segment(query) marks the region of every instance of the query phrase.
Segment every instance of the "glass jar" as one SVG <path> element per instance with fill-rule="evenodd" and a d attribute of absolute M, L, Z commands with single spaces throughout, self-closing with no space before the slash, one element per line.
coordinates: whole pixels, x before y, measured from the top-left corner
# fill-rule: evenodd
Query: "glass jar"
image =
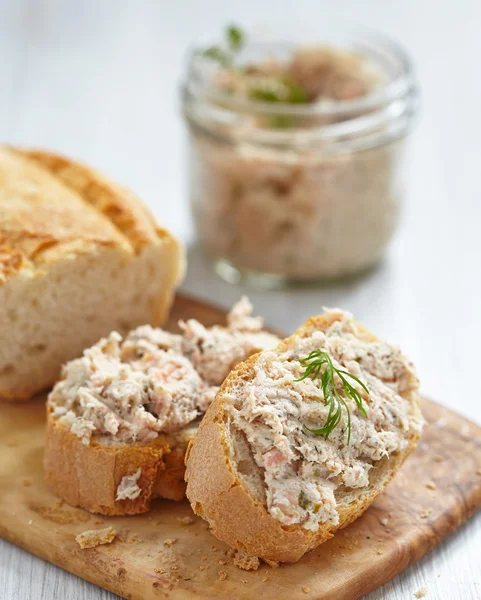
<path fill-rule="evenodd" d="M 368 269 L 379 261 L 397 226 L 403 189 L 402 168 L 405 140 L 417 108 L 417 92 L 410 60 L 397 45 L 383 37 L 370 35 L 337 40 L 334 47 L 356 53 L 380 74 L 383 82 L 366 95 L 355 99 L 327 100 L 306 104 L 269 103 L 230 95 L 212 84 L 212 66 L 206 69 L 205 59 L 197 48 L 192 52 L 183 91 L 183 111 L 188 124 L 190 147 L 190 192 L 192 211 L 199 241 L 215 262 L 218 272 L 227 280 L 235 283 L 243 277 L 261 285 L 272 286 L 293 282 L 332 279 L 352 275 Z M 255 41 L 243 50 L 246 60 L 292 51 L 294 45 Z M 273 127 L 267 125 L 274 122 L 286 126 Z"/>

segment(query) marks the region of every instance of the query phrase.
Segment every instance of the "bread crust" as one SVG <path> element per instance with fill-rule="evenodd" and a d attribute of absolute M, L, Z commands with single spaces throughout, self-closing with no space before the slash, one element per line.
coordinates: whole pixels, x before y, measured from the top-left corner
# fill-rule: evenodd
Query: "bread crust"
<path fill-rule="evenodd" d="M 128 254 L 139 253 L 146 246 L 160 244 L 171 244 L 177 251 L 179 264 L 181 260 L 180 246 L 174 237 L 158 226 L 149 210 L 132 192 L 92 169 L 78 162 L 46 151 L 0 147 L 0 249 L 0 285 L 6 283 L 10 277 L 22 272 L 37 274 L 53 263 L 65 257 L 94 251 L 103 246 L 113 246 Z M 18 197 L 18 201 L 11 202 L 12 197 Z M 179 275 L 183 269 L 182 265 L 178 267 Z M 2 202 L 2 196 L 10 202 Z"/>
<path fill-rule="evenodd" d="M 35 149 L 13 149 L 14 152 L 46 170 L 68 188 L 80 196 L 84 202 L 90 205 L 114 225 L 119 232 L 128 240 L 135 252 L 139 252 L 144 246 L 157 243 L 161 238 L 173 238 L 167 231 L 160 228 L 151 213 L 135 194 L 94 169 L 65 157 L 46 151 Z"/>
<path fill-rule="evenodd" d="M 160 496 L 174 500 L 181 500 L 185 497 L 184 466 L 184 454 L 188 442 L 187 438 L 180 443 L 177 438 L 161 435 L 151 442 L 126 444 L 104 443 L 93 438 L 90 444 L 86 445 L 66 426 L 60 423 L 52 414 L 51 407 L 47 407 L 47 425 L 44 460 L 45 479 L 58 496 L 74 506 L 105 515 L 131 515 L 148 512 L 152 499 Z M 140 495 L 134 499 L 116 500 L 117 489 L 124 476 L 134 474 L 140 467 L 141 473 L 137 483 L 141 490 Z"/>
<path fill-rule="evenodd" d="M 321 524 L 317 531 L 304 530 L 300 524 L 286 526 L 270 515 L 264 502 L 254 496 L 242 480 L 231 457 L 225 396 L 231 392 L 240 379 L 248 380 L 252 378 L 255 364 L 258 358 L 258 353 L 236 367 L 224 382 L 207 412 L 194 439 L 190 443 L 186 455 L 186 474 L 187 488 L 186 493 L 195 513 L 208 521 L 215 536 L 235 548 L 246 551 L 267 561 L 296 562 L 307 552 L 333 536 L 337 530 L 345 527 L 361 515 L 390 481 L 416 445 L 419 435 L 411 434 L 406 451 L 379 462 L 373 469 L 379 470 L 379 481 L 367 490 L 362 490 L 351 503 L 338 505 L 339 525 Z M 332 315 L 312 317 L 292 336 L 281 342 L 277 349 L 287 349 L 295 343 L 295 336 L 308 336 L 314 330 L 326 330 L 332 322 Z M 411 394 L 412 410 L 420 412 L 420 401 L 417 394 Z M 372 341 L 377 338 L 360 326 L 361 338 Z"/>

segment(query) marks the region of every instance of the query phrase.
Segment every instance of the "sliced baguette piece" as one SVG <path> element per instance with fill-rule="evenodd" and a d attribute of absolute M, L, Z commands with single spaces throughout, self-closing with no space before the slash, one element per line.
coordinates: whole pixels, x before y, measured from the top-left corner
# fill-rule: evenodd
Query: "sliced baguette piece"
<path fill-rule="evenodd" d="M 413 372 L 410 386 L 401 395 L 409 425 L 404 433 L 403 449 L 372 463 L 367 487 L 348 487 L 341 484 L 335 491 L 336 509 L 338 516 L 337 524 L 327 521 L 318 523 L 315 528 L 307 529 L 300 523 L 286 524 L 274 517 L 268 510 L 266 472 L 258 456 L 256 462 L 255 449 L 235 420 L 233 406 L 239 415 L 243 407 L 250 402 L 257 409 L 255 390 L 247 386 L 254 381 L 260 359 L 273 360 L 287 352 L 295 356 L 300 343 L 317 332 L 325 332 L 343 317 L 340 311 L 331 311 L 324 315 L 311 318 L 290 337 L 283 341 L 271 352 L 264 352 L 254 355 L 236 367 L 223 383 L 188 448 L 186 458 L 187 495 L 195 513 L 207 520 L 214 535 L 234 548 L 263 559 L 269 563 L 298 561 L 305 553 L 332 537 L 335 531 L 348 525 L 363 513 L 394 476 L 419 439 L 423 421 L 421 413 L 417 379 Z M 376 343 L 376 337 L 354 321 L 357 337 L 368 343 Z M 297 454 L 297 459 L 302 466 L 305 460 Z M 253 419 L 262 419 L 262 411 Z M 306 439 L 314 434 L 305 431 Z M 355 408 L 351 406 L 351 413 L 355 414 Z"/>
<path fill-rule="evenodd" d="M 209 328 L 194 320 L 179 323 L 182 334 L 173 334 L 158 328 L 142 326 L 132 331 L 123 339 L 116 331 L 84 351 L 82 356 L 66 364 L 47 401 L 47 426 L 44 465 L 47 482 L 59 496 L 71 504 L 90 511 L 108 515 L 135 514 L 148 511 L 151 499 L 158 497 L 179 501 L 185 497 L 184 463 L 187 446 L 198 427 L 200 419 L 218 388 L 233 366 L 259 350 L 277 345 L 278 337 L 263 330 L 261 318 L 251 316 L 252 307 L 246 297 L 233 307 L 227 318 L 226 326 L 215 325 Z"/>
<path fill-rule="evenodd" d="M 53 384 L 59 375 L 61 365 L 114 329 L 123 333 L 141 324 L 161 325 L 167 317 L 175 288 L 184 272 L 183 248 L 168 232 L 158 226 L 149 211 L 135 195 L 92 169 L 72 160 L 44 151 L 16 149 L 0 146 L 0 340 L 0 398 L 13 399 L 28 398 Z"/>
<path fill-rule="evenodd" d="M 153 441 L 144 443 L 138 442 L 127 445 L 119 442 L 114 442 L 106 436 L 95 439 L 87 446 L 67 427 L 52 416 L 52 407 L 47 407 L 47 427 L 44 460 L 44 468 L 46 481 L 56 494 L 73 506 L 81 507 L 91 512 L 107 515 L 131 515 L 143 513 L 149 510 L 151 501 L 158 497 L 179 501 L 185 497 L 184 460 L 187 446 L 199 426 L 197 421 L 175 433 L 161 435 Z M 141 491 L 132 498 L 117 499 L 118 490 L 124 477 L 133 477 L 141 469 L 136 484 Z"/>

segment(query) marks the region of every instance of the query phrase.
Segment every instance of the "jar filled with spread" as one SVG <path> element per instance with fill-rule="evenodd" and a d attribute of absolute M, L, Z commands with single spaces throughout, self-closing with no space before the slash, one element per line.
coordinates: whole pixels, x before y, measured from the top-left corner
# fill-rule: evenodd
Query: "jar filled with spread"
<path fill-rule="evenodd" d="M 189 128 L 190 150 L 190 197 L 198 238 L 222 276 L 232 282 L 245 278 L 261 284 L 276 285 L 293 282 L 334 279 L 362 272 L 379 262 L 396 228 L 403 191 L 402 171 L 404 147 L 417 107 L 417 92 L 409 59 L 399 47 L 385 38 L 371 36 L 343 38 L 327 45 L 247 40 L 239 29 L 230 27 L 224 41 L 196 48 L 190 56 L 187 76 L 183 89 L 183 110 Z"/>

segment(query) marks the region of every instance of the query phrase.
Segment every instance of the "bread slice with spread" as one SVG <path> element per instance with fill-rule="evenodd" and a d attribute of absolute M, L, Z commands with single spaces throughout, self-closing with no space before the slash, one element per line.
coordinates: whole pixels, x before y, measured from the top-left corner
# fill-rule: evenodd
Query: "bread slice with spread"
<path fill-rule="evenodd" d="M 61 380 L 54 386 L 47 403 L 48 421 L 45 452 L 45 471 L 47 481 L 57 494 L 73 505 L 106 515 L 142 513 L 148 510 L 151 499 L 158 496 L 180 501 L 185 495 L 184 460 L 187 445 L 218 388 L 233 367 L 252 354 L 277 345 L 279 338 L 262 330 L 262 319 L 250 316 L 252 307 L 245 297 L 228 314 L 227 326 L 205 327 L 195 319 L 180 323 L 181 335 L 143 325 L 132 331 L 124 338 L 115 331 L 84 352 L 83 356 L 70 362 L 64 366 Z"/>
<path fill-rule="evenodd" d="M 52 385 L 59 375 L 62 364 L 80 354 L 82 350 L 113 330 L 124 333 L 141 324 L 161 325 L 167 316 L 175 288 L 184 272 L 183 248 L 168 232 L 158 226 L 149 211 L 135 195 L 94 170 L 72 160 L 43 151 L 23 150 L 0 146 L 0 340 L 0 398 L 13 399 L 27 398 Z"/>
<path fill-rule="evenodd" d="M 394 476 L 419 439 L 423 424 L 418 393 L 418 381 L 412 365 L 398 349 L 376 338 L 344 312 L 335 310 L 313 318 L 275 348 L 254 355 L 234 369 L 219 389 L 187 451 L 186 462 L 187 495 L 195 512 L 208 521 L 214 535 L 231 546 L 268 561 L 294 562 L 360 516 Z"/>

